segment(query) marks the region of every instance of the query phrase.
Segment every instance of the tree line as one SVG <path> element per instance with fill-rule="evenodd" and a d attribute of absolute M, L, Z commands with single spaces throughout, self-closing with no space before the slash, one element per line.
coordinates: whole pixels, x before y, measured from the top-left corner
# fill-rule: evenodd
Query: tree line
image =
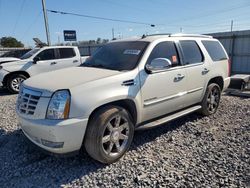
<path fill-rule="evenodd" d="M 109 39 L 102 39 L 98 37 L 96 40 L 92 40 L 80 41 L 73 42 L 69 43 L 70 42 L 57 44 L 58 45 L 66 45 L 83 46 L 103 44 L 109 42 Z M 4 37 L 0 38 L 0 46 L 3 47 L 24 47 L 24 45 L 20 40 L 19 42 L 16 38 L 12 37 Z"/>
<path fill-rule="evenodd" d="M 24 47 L 24 45 L 20 40 L 19 42 L 16 38 L 12 37 L 4 37 L 0 38 L 0 46 L 5 47 Z"/>

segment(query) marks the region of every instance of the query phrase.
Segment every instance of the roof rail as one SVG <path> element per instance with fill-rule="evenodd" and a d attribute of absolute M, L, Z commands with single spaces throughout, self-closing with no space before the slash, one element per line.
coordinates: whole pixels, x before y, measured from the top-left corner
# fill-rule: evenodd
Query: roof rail
<path fill-rule="evenodd" d="M 170 37 L 171 33 L 159 33 L 157 34 L 144 34 L 142 35 L 142 39 L 147 37 L 154 36 L 160 36 L 165 35 L 169 37 Z"/>
<path fill-rule="evenodd" d="M 175 34 L 171 34 L 170 37 L 194 37 L 209 38 L 213 38 L 213 37 L 208 35 L 194 34 L 190 34 L 179 33 Z"/>

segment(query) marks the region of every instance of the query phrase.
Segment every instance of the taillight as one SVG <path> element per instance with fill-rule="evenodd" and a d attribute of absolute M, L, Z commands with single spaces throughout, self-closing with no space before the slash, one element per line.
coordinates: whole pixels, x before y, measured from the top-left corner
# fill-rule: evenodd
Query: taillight
<path fill-rule="evenodd" d="M 231 75 L 231 59 L 228 59 L 228 77 L 232 76 Z"/>

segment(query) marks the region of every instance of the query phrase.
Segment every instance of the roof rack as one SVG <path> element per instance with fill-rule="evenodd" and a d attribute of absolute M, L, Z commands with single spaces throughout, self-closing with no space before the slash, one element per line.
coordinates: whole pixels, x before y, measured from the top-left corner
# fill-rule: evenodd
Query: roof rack
<path fill-rule="evenodd" d="M 155 34 L 145 35 L 145 33 L 142 37 L 142 39 L 147 37 L 154 36 L 159 36 L 166 35 L 168 37 L 193 37 L 208 38 L 213 38 L 213 37 L 208 35 L 194 34 L 189 34 L 179 33 L 175 34 L 167 33 L 158 33 L 160 34 Z"/>
<path fill-rule="evenodd" d="M 170 37 L 193 37 L 208 38 L 214 38 L 212 36 L 199 34 L 190 34 L 178 33 L 176 34 L 171 34 Z"/>
<path fill-rule="evenodd" d="M 171 34 L 172 33 L 160 33 L 156 34 L 151 34 L 147 35 L 149 34 L 144 34 L 142 35 L 142 39 L 147 37 L 154 36 L 160 36 L 165 35 L 169 37 Z"/>

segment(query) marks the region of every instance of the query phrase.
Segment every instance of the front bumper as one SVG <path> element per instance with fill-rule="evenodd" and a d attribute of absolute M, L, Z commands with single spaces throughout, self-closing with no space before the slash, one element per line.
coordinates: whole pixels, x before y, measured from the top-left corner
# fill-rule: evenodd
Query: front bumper
<path fill-rule="evenodd" d="M 4 70 L 5 69 L 1 69 L 0 72 L 0 87 L 3 86 L 3 82 L 4 78 L 9 72 Z"/>
<path fill-rule="evenodd" d="M 77 119 L 77 118 L 65 120 L 48 120 L 44 119 L 40 120 L 32 120 L 23 118 L 19 116 L 19 123 L 23 132 L 27 138 L 35 144 L 43 149 L 52 153 L 59 154 L 63 154 L 77 151 L 81 148 L 87 125 L 88 119 Z"/>

